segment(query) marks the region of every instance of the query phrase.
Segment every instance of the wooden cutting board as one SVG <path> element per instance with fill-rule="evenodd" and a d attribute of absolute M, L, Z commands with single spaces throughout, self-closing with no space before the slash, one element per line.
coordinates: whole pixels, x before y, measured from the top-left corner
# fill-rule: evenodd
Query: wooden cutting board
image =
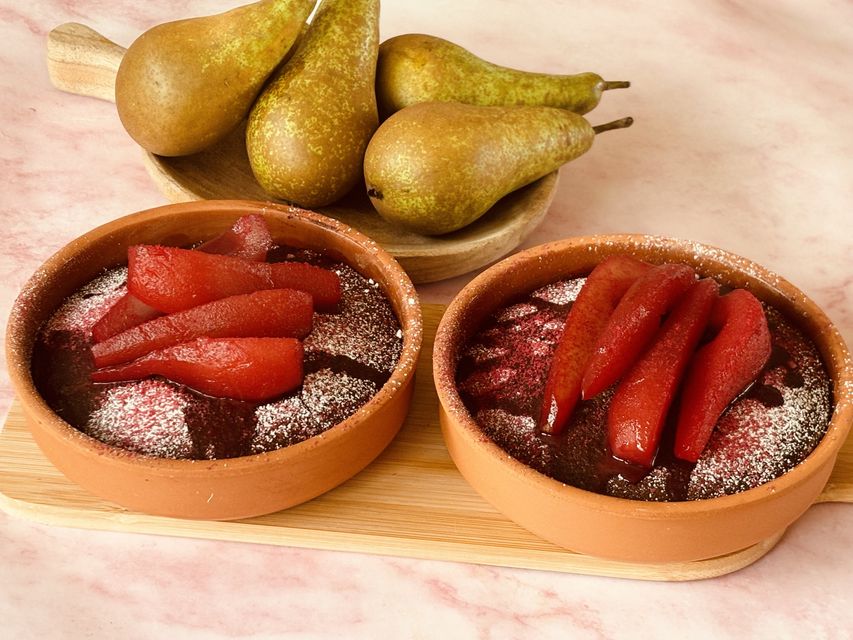
<path fill-rule="evenodd" d="M 556 193 L 559 173 L 555 172 L 506 196 L 476 222 L 458 231 L 438 237 L 429 237 L 409 232 L 387 222 L 376 213 L 361 186 L 341 201 L 317 210 L 365 233 L 396 257 L 415 283 L 433 282 L 470 272 L 502 257 L 518 246 L 543 219 Z M 250 167 L 244 143 L 244 129 L 239 128 L 225 140 L 208 150 L 189 156 L 172 158 L 146 153 L 144 159 L 147 170 L 157 186 L 167 198 L 174 202 L 204 199 L 245 199 L 266 201 L 271 199 L 256 182 Z M 68 22 L 49 32 L 47 44 L 47 64 L 52 84 L 63 91 L 113 101 L 116 74 L 125 50 L 84 25 Z"/>
<path fill-rule="evenodd" d="M 729 573 L 755 562 L 774 547 L 783 533 L 737 553 L 699 562 L 647 565 L 612 562 L 566 551 L 536 537 L 503 516 L 476 494 L 459 474 L 445 449 L 438 423 L 438 403 L 431 376 L 432 340 L 444 307 L 424 305 L 424 343 L 418 367 L 414 399 L 410 414 L 399 435 L 375 462 L 345 484 L 305 504 L 270 515 L 233 522 L 190 521 L 150 516 L 129 511 L 95 497 L 68 481 L 45 459 L 26 429 L 19 404 L 14 403 L 0 437 L 0 507 L 11 514 L 48 524 L 115 531 L 127 531 L 346 551 L 650 580 L 687 580 L 707 578 Z M 834 472 L 818 501 L 853 502 L 853 437 L 843 447 Z"/>

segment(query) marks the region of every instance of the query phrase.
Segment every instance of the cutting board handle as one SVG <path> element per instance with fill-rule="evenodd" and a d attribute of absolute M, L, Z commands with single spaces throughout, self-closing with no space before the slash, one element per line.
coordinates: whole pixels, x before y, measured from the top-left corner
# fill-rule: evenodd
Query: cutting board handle
<path fill-rule="evenodd" d="M 73 22 L 60 25 L 50 31 L 47 37 L 47 66 L 51 82 L 58 89 L 75 94 L 94 97 L 110 101 L 115 101 L 115 80 L 119 65 L 126 49 L 107 39 L 87 26 Z"/>

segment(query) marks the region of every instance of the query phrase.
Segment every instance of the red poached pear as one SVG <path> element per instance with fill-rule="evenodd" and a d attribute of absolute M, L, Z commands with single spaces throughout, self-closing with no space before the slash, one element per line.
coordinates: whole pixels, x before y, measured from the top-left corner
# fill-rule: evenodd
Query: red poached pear
<path fill-rule="evenodd" d="M 708 320 L 717 298 L 719 287 L 713 279 L 703 279 L 692 285 L 668 316 L 654 341 L 639 360 L 635 362 L 619 383 L 610 404 L 607 419 L 609 447 L 614 457 L 648 468 L 653 464 L 669 409 L 688 362 L 705 330 Z"/>
<path fill-rule="evenodd" d="M 161 316 L 161 312 L 146 304 L 130 293 L 126 293 L 118 299 L 98 321 L 92 328 L 93 342 L 98 343 L 131 328 Z"/>
<path fill-rule="evenodd" d="M 97 370 L 90 375 L 93 382 L 116 382 L 142 379 L 152 375 L 160 375 L 211 396 L 250 401 L 263 401 L 283 394 L 300 386 L 303 379 L 303 348 L 301 342 L 295 338 L 246 337 L 240 338 L 203 338 L 151 352 L 127 364 Z"/>
<path fill-rule="evenodd" d="M 110 366 L 133 360 L 152 351 L 172 346 L 201 337 L 283 337 L 305 338 L 311 330 L 313 315 L 312 297 L 305 292 L 289 289 L 270 289 L 221 299 L 183 311 L 159 317 L 134 327 L 94 345 L 92 351 L 96 367 Z"/>
<path fill-rule="evenodd" d="M 683 387 L 676 431 L 674 452 L 676 457 L 691 462 L 697 462 L 724 410 L 758 375 L 770 356 L 771 338 L 764 311 L 760 302 L 754 295 L 744 289 L 736 289 L 718 299 L 713 309 L 709 323 L 710 329 L 719 333 L 696 352 L 689 364 Z"/>
<path fill-rule="evenodd" d="M 212 254 L 227 255 L 238 257 L 257 262 L 263 262 L 267 259 L 267 255 L 274 243 L 268 227 L 264 218 L 257 214 L 249 214 L 238 219 L 232 227 L 216 237 L 200 245 L 196 250 Z"/>
<path fill-rule="evenodd" d="M 151 245 L 135 245 L 128 249 L 128 290 L 144 302 L 161 311 L 171 313 L 230 296 L 270 288 L 292 288 L 304 291 L 312 295 L 315 307 L 320 310 L 333 310 L 340 300 L 341 288 L 339 276 L 331 271 L 300 262 L 258 263 L 230 256 L 213 255 L 191 250 Z"/>
<path fill-rule="evenodd" d="M 681 264 L 663 264 L 652 268 L 634 282 L 619 302 L 603 329 L 599 333 L 583 377 L 581 389 L 583 398 L 590 398 L 605 390 L 618 380 L 637 359 L 659 330 L 662 317 L 673 308 L 677 301 L 695 281 L 695 273 L 689 266 Z"/>
<path fill-rule="evenodd" d="M 207 253 L 229 255 L 260 262 L 265 261 L 269 250 L 273 244 L 272 238 L 264 218 L 256 213 L 240 217 L 231 228 L 196 249 Z M 159 316 L 161 312 L 146 304 L 131 294 L 126 292 L 93 327 L 92 334 L 95 344 L 112 336 Z"/>
<path fill-rule="evenodd" d="M 570 311 L 550 368 L 545 388 L 538 426 L 541 431 L 553 434 L 562 433 L 580 396 L 582 378 L 597 338 L 619 301 L 632 284 L 652 267 L 648 264 L 627 256 L 611 256 L 600 263 L 589 275 Z"/>

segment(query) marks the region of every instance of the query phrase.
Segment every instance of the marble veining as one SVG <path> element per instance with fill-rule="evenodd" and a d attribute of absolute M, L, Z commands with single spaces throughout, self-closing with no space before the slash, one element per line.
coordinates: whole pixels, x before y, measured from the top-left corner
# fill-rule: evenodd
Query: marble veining
<path fill-rule="evenodd" d="M 848 123 L 853 94 L 845 75 L 853 63 L 853 4 L 840 2 L 698 0 L 688 3 L 564 2 L 384 0 L 381 37 L 414 31 L 444 36 L 497 63 L 552 72 L 597 71 L 609 79 L 633 81 L 631 90 L 610 92 L 589 118 L 594 124 L 632 114 L 635 127 L 601 136 L 588 155 L 565 167 L 552 211 L 523 246 L 577 234 L 638 232 L 690 238 L 748 256 L 796 284 L 827 311 L 849 343 L 853 343 L 853 132 Z M 741 637 L 851 637 L 853 507 L 820 504 L 793 525 L 777 548 L 755 565 L 726 577 L 689 584 L 652 583 L 280 547 L 74 530 L 32 523 L 0 513 L 0 637 L 200 637 L 504 638 L 547 637 L 624 638 L 668 636 L 676 619 L 682 635 L 698 638 Z M 125 46 L 144 29 L 159 22 L 220 11 L 237 4 L 210 0 L 153 1 L 51 0 L 33 4 L 0 0 L 0 225 L 0 318 L 4 321 L 21 285 L 43 260 L 74 237 L 113 218 L 166 202 L 147 177 L 138 149 L 122 129 L 112 103 L 65 94 L 51 87 L 44 64 L 46 33 L 60 23 L 78 20 Z M 447 302 L 472 276 L 418 288 L 424 302 Z M 0 415 L 7 413 L 11 399 L 4 354 L 0 356 Z"/>

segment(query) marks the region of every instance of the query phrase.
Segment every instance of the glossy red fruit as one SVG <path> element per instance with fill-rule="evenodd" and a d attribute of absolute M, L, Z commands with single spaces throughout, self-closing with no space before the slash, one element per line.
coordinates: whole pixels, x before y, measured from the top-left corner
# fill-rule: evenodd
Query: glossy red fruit
<path fill-rule="evenodd" d="M 269 288 L 296 288 L 312 295 L 315 308 L 323 310 L 335 309 L 340 299 L 341 291 L 339 277 L 334 272 L 304 263 L 286 262 L 272 264 L 253 262 L 231 256 L 215 255 L 183 249 L 150 245 L 135 245 L 128 249 L 128 287 L 130 292 L 144 302 L 161 311 L 171 313 L 226 297 Z"/>
<path fill-rule="evenodd" d="M 701 455 L 723 411 L 758 375 L 771 354 L 771 338 L 762 304 L 749 291 L 737 289 L 718 299 L 708 326 L 719 333 L 697 351 L 689 364 L 682 393 L 676 432 L 674 453 L 678 458 L 695 463 Z"/>
<path fill-rule="evenodd" d="M 649 468 L 654 461 L 669 409 L 688 362 L 705 330 L 720 288 L 713 279 L 704 279 L 695 283 L 682 297 L 666 320 L 652 344 L 619 382 L 608 411 L 608 440 L 612 454 L 617 458 Z"/>
<path fill-rule="evenodd" d="M 217 254 L 230 255 L 256 261 L 265 261 L 269 250 L 273 243 L 267 224 L 263 217 L 257 214 L 249 214 L 238 219 L 232 227 L 213 239 L 199 246 L 196 250 Z M 92 328 L 93 341 L 97 343 L 110 337 L 161 315 L 159 311 L 141 301 L 130 293 L 123 295 Z"/>
<path fill-rule="evenodd" d="M 96 370 L 91 375 L 92 382 L 114 382 L 138 380 L 154 375 L 159 375 L 208 395 L 248 401 L 264 401 L 300 387 L 303 379 L 303 347 L 299 340 L 292 338 L 251 337 L 247 338 L 202 338 L 152 352 L 127 364 Z"/>
<path fill-rule="evenodd" d="M 619 302 L 597 340 L 582 380 L 582 398 L 590 398 L 605 390 L 618 380 L 637 359 L 640 354 L 649 344 L 659 329 L 662 317 L 671 310 L 678 300 L 695 281 L 694 269 L 682 264 L 663 264 L 652 268 L 634 283 Z"/>
<path fill-rule="evenodd" d="M 251 214 L 239 218 L 231 228 L 218 236 L 200 245 L 196 250 L 208 253 L 234 256 L 257 262 L 266 261 L 268 252 L 273 247 L 273 240 L 265 220 L 261 215 Z"/>
<path fill-rule="evenodd" d="M 126 293 L 114 303 L 92 328 L 92 335 L 95 343 L 100 342 L 140 324 L 161 316 L 161 312 L 146 304 L 131 294 Z"/>
<path fill-rule="evenodd" d="M 304 291 L 312 295 L 315 308 L 322 311 L 335 311 L 341 299 L 341 284 L 339 276 L 331 270 L 325 269 L 305 263 L 297 262 L 283 262 L 269 265 L 271 275 L 275 288 L 290 288 Z"/>
<path fill-rule="evenodd" d="M 305 292 L 289 289 L 271 289 L 225 298 L 180 312 L 159 317 L 123 332 L 93 346 L 92 351 L 96 367 L 110 366 L 133 360 L 149 352 L 193 340 L 200 337 L 286 337 L 303 338 L 311 332 L 313 316 L 312 297 Z"/>
<path fill-rule="evenodd" d="M 570 311 L 550 367 L 538 423 L 540 431 L 557 435 L 563 431 L 580 396 L 582 377 L 597 338 L 620 299 L 634 282 L 652 267 L 648 264 L 627 256 L 612 256 L 601 262 L 589 275 Z"/>

